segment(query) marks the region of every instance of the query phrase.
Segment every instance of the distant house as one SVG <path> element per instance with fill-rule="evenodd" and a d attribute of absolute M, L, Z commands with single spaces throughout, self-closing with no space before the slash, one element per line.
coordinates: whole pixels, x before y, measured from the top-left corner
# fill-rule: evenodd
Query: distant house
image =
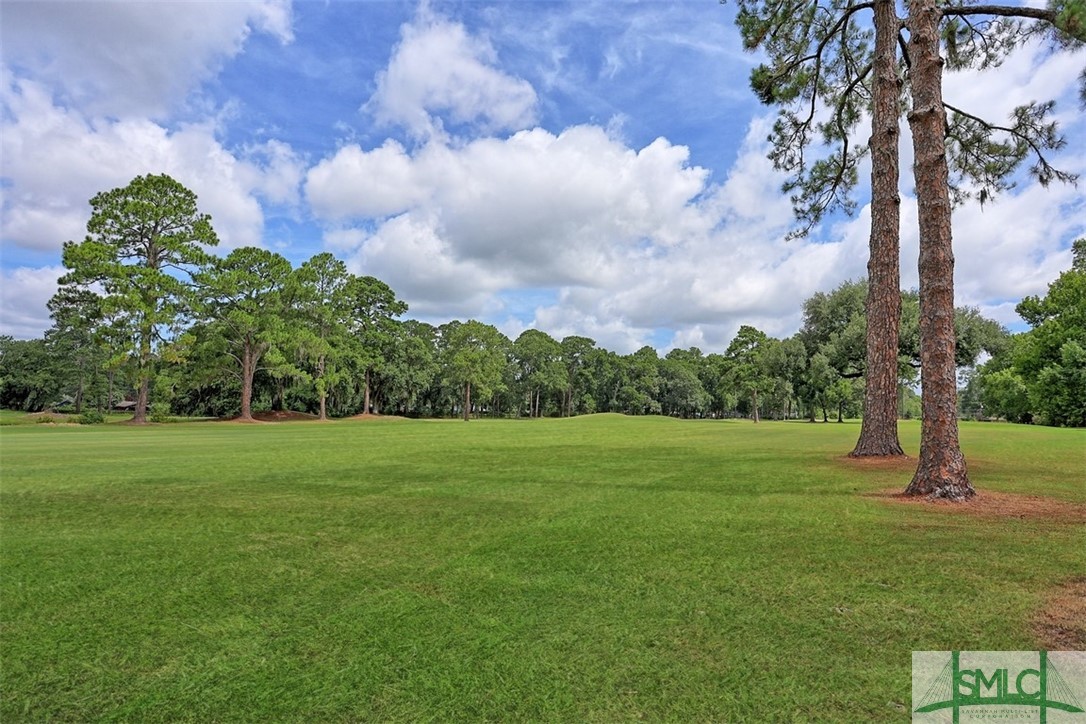
<path fill-rule="evenodd" d="M 135 408 L 137 403 L 134 401 L 125 400 L 114 403 L 112 410 L 125 412 L 128 411 L 133 411 Z"/>

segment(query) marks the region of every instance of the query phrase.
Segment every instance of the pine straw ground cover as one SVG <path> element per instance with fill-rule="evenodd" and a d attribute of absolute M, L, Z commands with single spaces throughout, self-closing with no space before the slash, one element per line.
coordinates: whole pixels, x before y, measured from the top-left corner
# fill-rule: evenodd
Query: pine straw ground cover
<path fill-rule="evenodd" d="M 883 493 L 906 486 L 912 465 L 863 465 L 841 458 L 857 439 L 858 424 L 761 423 L 594 416 L 564 420 L 500 421 L 353 421 L 243 425 L 208 423 L 153 426 L 11 426 L 0 431 L 0 563 L 0 720 L 259 721 L 668 720 L 907 720 L 912 650 L 1017 650 L 1038 648 L 1038 613 L 1083 572 L 1086 529 L 1074 516 L 956 514 L 935 506 L 897 504 Z M 1074 508 L 1086 503 L 1086 431 L 965 423 L 961 439 L 979 490 L 1055 499 Z M 919 425 L 902 423 L 903 443 L 915 457 Z"/>

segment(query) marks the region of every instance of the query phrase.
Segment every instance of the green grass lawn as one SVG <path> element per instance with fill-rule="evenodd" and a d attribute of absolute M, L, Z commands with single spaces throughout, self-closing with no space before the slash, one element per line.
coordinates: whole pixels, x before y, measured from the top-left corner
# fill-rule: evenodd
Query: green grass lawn
<path fill-rule="evenodd" d="M 1083 572 L 1086 531 L 1079 525 L 1030 519 L 986 518 L 888 502 L 862 493 L 906 486 L 909 469 L 858 467 L 841 459 L 858 436 L 859 424 L 761 423 L 594 416 L 567 420 L 503 421 L 353 421 L 267 425 L 199 423 L 151 427 L 14 425 L 0 430 L 0 553 L 1 559 L 0 720 L 250 721 L 465 720 L 907 720 L 912 650 L 1035 650 L 1029 619 L 1049 588 Z M 976 487 L 1086 501 L 1086 431 L 965 423 L 961 437 Z M 903 444 L 915 457 L 920 426 L 902 423 Z"/>

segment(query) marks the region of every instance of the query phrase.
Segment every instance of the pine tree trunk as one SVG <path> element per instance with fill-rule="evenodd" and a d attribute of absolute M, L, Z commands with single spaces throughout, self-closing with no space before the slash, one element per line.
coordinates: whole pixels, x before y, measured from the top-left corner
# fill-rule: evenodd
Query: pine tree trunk
<path fill-rule="evenodd" d="M 364 381 L 364 405 L 363 414 L 368 414 L 370 411 L 370 394 L 371 390 L 370 383 L 370 372 L 368 368 L 365 372 Z"/>
<path fill-rule="evenodd" d="M 755 388 L 752 395 L 753 409 L 753 423 L 759 423 L 760 419 L 759 415 L 758 402 L 758 392 Z"/>
<path fill-rule="evenodd" d="M 866 357 L 864 405 L 860 436 L 850 456 L 903 456 L 897 429 L 898 350 L 901 307 L 899 257 L 900 202 L 899 189 L 899 118 L 900 84 L 897 74 L 896 49 L 898 21 L 893 0 L 876 0 L 874 4 L 875 43 L 872 130 L 869 146 L 872 159 L 871 235 L 869 241 L 868 288 L 866 307 Z"/>
<path fill-rule="evenodd" d="M 137 399 L 132 423 L 143 424 L 147 423 L 147 415 L 149 403 L 149 389 L 151 374 L 151 337 L 154 331 L 150 325 L 144 325 L 140 332 L 140 344 Z"/>
<path fill-rule="evenodd" d="M 272 408 L 277 411 L 281 411 L 285 409 L 285 382 L 283 378 L 279 378 L 277 381 L 277 387 L 276 398 Z"/>
<path fill-rule="evenodd" d="M 465 382 L 465 395 L 463 409 L 463 420 L 468 422 L 470 418 L 471 400 L 471 382 Z"/>
<path fill-rule="evenodd" d="M 141 370 L 134 415 L 130 422 L 139 424 L 143 424 L 147 422 L 147 412 L 149 404 L 149 378 L 144 375 Z"/>
<path fill-rule="evenodd" d="M 255 363 L 253 351 L 250 344 L 246 343 L 242 350 L 242 379 L 240 420 L 247 421 L 252 421 L 251 403 Z"/>
<path fill-rule="evenodd" d="M 913 138 L 915 183 L 918 206 L 920 245 L 919 262 L 920 342 L 922 397 L 922 424 L 920 458 L 916 472 L 905 494 L 960 500 L 971 498 L 975 492 L 968 478 L 965 460 L 959 446 L 955 354 L 952 233 L 947 164 L 945 153 L 945 113 L 942 103 L 941 80 L 943 62 L 939 55 L 939 11 L 934 0 L 915 0 L 910 5 L 908 23 L 912 81 L 913 108 L 908 117 Z"/>
<path fill-rule="evenodd" d="M 83 361 L 81 358 L 78 365 L 78 381 L 74 403 L 76 414 L 82 414 L 83 401 L 84 395 L 84 376 Z"/>
<path fill-rule="evenodd" d="M 321 355 L 318 359 L 317 370 L 318 389 L 319 399 L 319 420 L 327 420 L 326 407 L 326 402 L 327 394 L 324 382 L 323 383 L 326 361 L 325 355 Z"/>

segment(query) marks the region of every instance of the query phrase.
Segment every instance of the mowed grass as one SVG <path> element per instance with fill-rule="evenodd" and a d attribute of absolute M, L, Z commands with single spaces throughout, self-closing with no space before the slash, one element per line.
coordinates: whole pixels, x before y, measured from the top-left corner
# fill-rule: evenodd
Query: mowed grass
<path fill-rule="evenodd" d="M 1029 620 L 1050 588 L 1083 572 L 1086 531 L 1070 523 L 960 515 L 863 495 L 907 484 L 911 468 L 857 466 L 842 459 L 858 435 L 859 425 L 694 421 L 604 415 L 558 421 L 353 421 L 267 425 L 204 423 L 147 427 L 6 427 L 0 433 L 1 721 L 328 721 L 907 720 L 912 650 L 1015 650 L 1037 648 Z M 961 435 L 977 487 L 1086 501 L 1086 431 L 965 423 Z M 903 422 L 902 441 L 915 457 L 919 426 Z"/>

